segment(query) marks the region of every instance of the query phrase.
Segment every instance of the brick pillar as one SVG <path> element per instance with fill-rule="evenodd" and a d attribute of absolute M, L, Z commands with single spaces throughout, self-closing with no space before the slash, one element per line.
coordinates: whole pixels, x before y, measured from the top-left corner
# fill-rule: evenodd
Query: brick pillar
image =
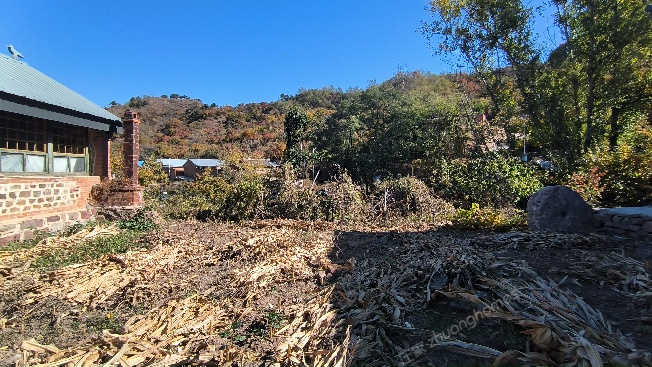
<path fill-rule="evenodd" d="M 137 113 L 127 110 L 123 116 L 122 120 L 123 126 L 123 148 L 124 176 L 128 181 L 127 185 L 119 194 L 116 198 L 120 205 L 125 206 L 141 206 L 143 203 L 143 190 L 138 183 L 138 169 L 139 147 L 139 126 L 140 120 Z"/>
<path fill-rule="evenodd" d="M 123 128 L 123 135 L 124 139 L 123 143 L 124 175 L 129 181 L 131 185 L 138 185 L 138 171 L 139 143 L 139 125 L 140 121 L 137 113 L 127 110 L 122 118 Z"/>

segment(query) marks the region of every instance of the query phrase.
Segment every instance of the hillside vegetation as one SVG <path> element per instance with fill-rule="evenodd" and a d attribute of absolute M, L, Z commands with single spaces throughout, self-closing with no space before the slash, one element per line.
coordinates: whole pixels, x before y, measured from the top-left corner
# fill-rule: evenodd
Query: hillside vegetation
<path fill-rule="evenodd" d="M 565 42 L 546 55 L 534 33 L 534 13 L 542 9 L 521 3 L 476 0 L 465 2 L 432 1 L 429 9 L 436 21 L 423 25 L 422 32 L 440 54 L 454 58 L 472 73 L 435 75 L 424 72 L 400 72 L 387 81 L 344 91 L 334 87 L 299 91 L 294 95 L 281 95 L 277 101 L 225 106 L 208 105 L 185 96 L 134 97 L 122 105 L 116 103 L 109 109 L 119 115 L 128 108 L 141 113 L 141 158 L 215 157 L 237 164 L 241 157 L 267 158 L 290 165 L 298 179 L 326 182 L 346 172 L 367 195 L 374 190 L 374 182 L 408 174 L 426 183 L 436 194 L 467 210 L 475 204 L 497 208 L 520 206 L 536 188 L 548 184 L 569 184 L 593 205 L 640 205 L 652 202 L 652 174 L 646 167 L 652 166 L 652 68 L 652 23 L 640 2 L 630 1 L 615 4 L 553 1 L 550 6 Z"/>

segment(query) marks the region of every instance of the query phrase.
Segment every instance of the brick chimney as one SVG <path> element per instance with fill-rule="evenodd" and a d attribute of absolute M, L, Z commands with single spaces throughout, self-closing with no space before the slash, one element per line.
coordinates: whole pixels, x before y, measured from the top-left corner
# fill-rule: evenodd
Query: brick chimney
<path fill-rule="evenodd" d="M 128 179 L 130 184 L 136 186 L 138 185 L 138 168 L 139 146 L 139 128 L 140 120 L 137 113 L 127 110 L 124 114 L 122 119 L 123 127 L 123 168 L 124 176 Z"/>
<path fill-rule="evenodd" d="M 123 172 L 127 182 L 126 186 L 117 193 L 119 197 L 115 198 L 118 205 L 127 206 L 142 206 L 143 202 L 143 191 L 138 182 L 139 135 L 139 128 L 140 120 L 137 113 L 127 110 L 122 117 L 123 129 Z"/>

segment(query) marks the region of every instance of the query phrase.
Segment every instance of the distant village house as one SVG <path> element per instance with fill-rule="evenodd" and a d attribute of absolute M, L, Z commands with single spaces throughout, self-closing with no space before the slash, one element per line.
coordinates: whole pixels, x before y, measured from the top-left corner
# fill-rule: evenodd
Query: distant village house
<path fill-rule="evenodd" d="M 202 174 L 208 170 L 210 170 L 212 176 L 217 176 L 220 169 L 224 166 L 224 162 L 220 160 L 216 159 L 188 159 L 184 166 L 184 172 L 187 177 L 194 178 L 198 175 Z"/>

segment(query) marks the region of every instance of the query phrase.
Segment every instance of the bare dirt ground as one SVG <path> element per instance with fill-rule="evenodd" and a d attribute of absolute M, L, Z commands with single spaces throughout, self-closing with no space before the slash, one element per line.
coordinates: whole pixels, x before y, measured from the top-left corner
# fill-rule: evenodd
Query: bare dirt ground
<path fill-rule="evenodd" d="M 0 366 L 189 365 L 269 366 L 274 365 L 520 365 L 652 365 L 652 282 L 648 276 L 652 244 L 595 235 L 587 236 L 529 232 L 487 233 L 403 226 L 390 229 L 296 221 L 261 221 L 239 225 L 193 222 L 170 222 L 140 238 L 140 249 L 41 273 L 30 264 L 56 248 L 77 246 L 87 236 L 101 236 L 101 231 L 80 233 L 74 238 L 56 238 L 31 249 L 0 253 Z"/>

